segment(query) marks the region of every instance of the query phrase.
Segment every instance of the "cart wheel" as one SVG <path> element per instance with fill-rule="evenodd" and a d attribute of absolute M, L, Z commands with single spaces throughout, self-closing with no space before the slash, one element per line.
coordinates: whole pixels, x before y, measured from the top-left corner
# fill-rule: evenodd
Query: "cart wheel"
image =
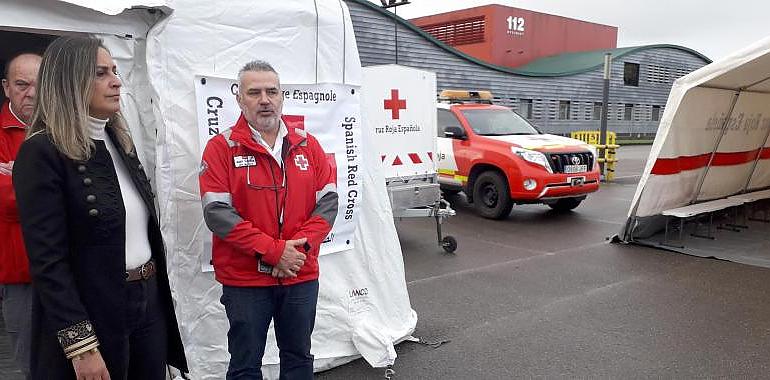
<path fill-rule="evenodd" d="M 443 238 L 441 242 L 441 247 L 448 253 L 454 253 L 456 250 L 458 245 L 457 244 L 457 240 L 452 236 L 447 235 Z"/>

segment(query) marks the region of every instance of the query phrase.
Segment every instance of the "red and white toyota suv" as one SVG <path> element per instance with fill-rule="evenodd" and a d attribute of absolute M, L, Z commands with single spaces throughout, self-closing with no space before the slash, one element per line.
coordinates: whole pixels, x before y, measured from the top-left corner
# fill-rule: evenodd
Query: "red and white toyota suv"
<path fill-rule="evenodd" d="M 599 190 L 600 175 L 596 148 L 579 140 L 542 133 L 525 119 L 509 108 L 491 104 L 492 95 L 487 91 L 442 91 L 437 108 L 438 135 L 437 154 L 438 179 L 442 190 L 448 195 L 463 191 L 481 216 L 493 219 L 501 219 L 508 216 L 514 204 L 543 203 L 558 211 L 568 211 L 578 206 L 587 194 Z"/>

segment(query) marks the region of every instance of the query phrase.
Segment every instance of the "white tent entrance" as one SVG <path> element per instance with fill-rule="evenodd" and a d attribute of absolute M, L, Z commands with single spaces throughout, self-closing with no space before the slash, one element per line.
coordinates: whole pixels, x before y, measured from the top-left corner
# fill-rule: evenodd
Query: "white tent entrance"
<path fill-rule="evenodd" d="M 621 241 L 639 243 L 704 257 L 712 257 L 770 268 L 770 190 L 770 121 L 770 37 L 752 45 L 720 61 L 715 62 L 677 80 L 674 84 L 644 171 L 632 202 L 627 221 L 619 237 Z"/>

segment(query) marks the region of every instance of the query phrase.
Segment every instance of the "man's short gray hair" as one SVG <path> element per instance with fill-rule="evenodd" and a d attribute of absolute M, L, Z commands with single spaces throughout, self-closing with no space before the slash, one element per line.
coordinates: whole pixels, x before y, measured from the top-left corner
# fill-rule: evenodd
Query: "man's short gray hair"
<path fill-rule="evenodd" d="M 246 72 L 272 72 L 279 76 L 276 70 L 268 62 L 261 60 L 255 60 L 247 63 L 238 71 L 238 77 L 239 85 L 242 79 L 242 75 Z M 280 77 L 279 82 L 280 84 Z"/>

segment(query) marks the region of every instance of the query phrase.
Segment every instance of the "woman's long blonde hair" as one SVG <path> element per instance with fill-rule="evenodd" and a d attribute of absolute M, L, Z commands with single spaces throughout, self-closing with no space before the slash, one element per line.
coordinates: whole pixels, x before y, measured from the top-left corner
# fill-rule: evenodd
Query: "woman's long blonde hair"
<path fill-rule="evenodd" d="M 27 132 L 28 136 L 39 133 L 47 133 L 58 150 L 63 154 L 73 160 L 86 160 L 90 158 L 94 144 L 89 136 L 88 127 L 89 106 L 92 93 L 92 86 L 96 73 L 96 64 L 98 49 L 105 48 L 101 40 L 88 35 L 88 37 L 60 37 L 49 45 L 43 56 L 38 75 L 37 95 L 33 115 Z M 134 148 L 128 129 L 120 113 L 116 113 L 109 120 L 108 127 L 113 129 L 118 143 L 124 151 L 129 152 Z"/>

